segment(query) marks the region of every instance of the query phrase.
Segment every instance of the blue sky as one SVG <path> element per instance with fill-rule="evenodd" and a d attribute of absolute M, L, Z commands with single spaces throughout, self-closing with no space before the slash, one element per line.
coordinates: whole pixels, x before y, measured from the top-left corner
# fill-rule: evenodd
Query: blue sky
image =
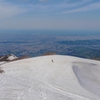
<path fill-rule="evenodd" d="M 0 29 L 23 29 L 27 30 L 42 29 L 50 29 L 73 30 L 99 30 L 100 32 L 100 0 L 0 0 Z"/>

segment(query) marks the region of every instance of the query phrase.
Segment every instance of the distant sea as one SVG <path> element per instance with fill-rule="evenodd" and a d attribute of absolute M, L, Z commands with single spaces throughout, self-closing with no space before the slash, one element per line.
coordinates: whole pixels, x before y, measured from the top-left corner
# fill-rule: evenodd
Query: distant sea
<path fill-rule="evenodd" d="M 92 31 L 94 30 L 0 30 L 0 37 L 2 33 L 3 34 L 6 35 L 4 34 L 9 34 L 13 35 L 14 34 L 18 34 L 19 35 L 20 34 L 22 35 L 25 34 L 23 35 L 28 34 L 56 34 L 61 35 L 59 34 L 64 35 L 100 35 L 100 31 L 96 31 L 98 30 L 94 31 L 96 30 Z"/>
<path fill-rule="evenodd" d="M 100 36 L 100 31 L 92 31 L 78 30 L 0 30 L 0 42 L 2 42 L 6 40 L 7 41 L 15 41 L 16 39 L 16 41 L 20 39 L 21 40 L 22 39 L 26 40 L 31 38 L 32 40 L 32 37 L 36 36 L 34 35 L 43 36 L 48 36 L 46 37 L 53 36 L 90 36 L 91 35 L 96 36 Z"/>

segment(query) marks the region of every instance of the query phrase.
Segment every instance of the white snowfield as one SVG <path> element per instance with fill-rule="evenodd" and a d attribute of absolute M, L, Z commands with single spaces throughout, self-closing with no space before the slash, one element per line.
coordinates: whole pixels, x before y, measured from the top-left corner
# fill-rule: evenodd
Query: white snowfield
<path fill-rule="evenodd" d="M 1 66 L 3 71 L 4 69 L 4 73 L 0 74 L 0 100 L 100 100 L 100 62 L 98 61 L 86 59 L 79 58 L 75 57 L 67 56 L 56 55 L 52 55 L 50 56 L 46 56 L 31 58 L 21 60 L 8 63 L 1 65 L 0 68 Z"/>

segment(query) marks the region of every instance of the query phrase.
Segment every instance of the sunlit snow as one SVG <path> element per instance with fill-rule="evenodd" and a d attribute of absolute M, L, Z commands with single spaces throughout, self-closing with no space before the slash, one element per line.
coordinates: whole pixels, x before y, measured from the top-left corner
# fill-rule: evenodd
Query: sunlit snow
<path fill-rule="evenodd" d="M 50 56 L 46 56 L 31 58 L 11 62 L 0 65 L 0 66 L 4 71 L 5 72 L 0 74 L 0 100 L 100 100 L 100 62 L 98 61 L 86 59 L 79 58 L 75 57 L 67 56 L 56 55 L 52 55 Z"/>

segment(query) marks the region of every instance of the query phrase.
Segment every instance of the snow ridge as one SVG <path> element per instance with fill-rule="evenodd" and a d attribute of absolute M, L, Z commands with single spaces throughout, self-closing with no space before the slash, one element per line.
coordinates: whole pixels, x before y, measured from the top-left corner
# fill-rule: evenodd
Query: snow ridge
<path fill-rule="evenodd" d="M 20 60 L 3 64 L 1 66 L 5 72 L 5 73 L 0 74 L 0 80 L 1 78 L 0 85 L 0 100 L 46 100 L 100 100 L 100 75 L 100 62 L 98 61 L 91 60 L 68 56 L 52 55 L 50 56 L 46 56 L 31 58 Z"/>

